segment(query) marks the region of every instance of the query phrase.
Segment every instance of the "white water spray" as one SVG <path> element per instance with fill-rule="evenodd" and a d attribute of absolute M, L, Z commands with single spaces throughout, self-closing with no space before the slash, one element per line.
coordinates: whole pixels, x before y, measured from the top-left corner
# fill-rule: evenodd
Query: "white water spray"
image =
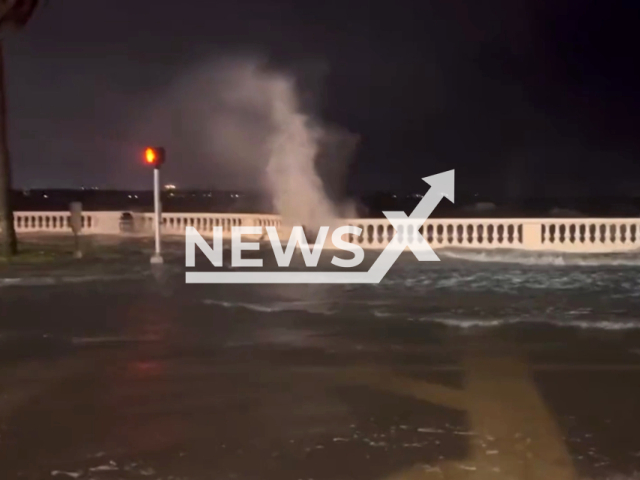
<path fill-rule="evenodd" d="M 276 211 L 282 216 L 285 224 L 315 227 L 334 224 L 336 218 L 352 214 L 330 199 L 317 168 L 321 162 L 333 175 L 327 182 L 343 183 L 349 157 L 356 144 L 356 137 L 341 129 L 327 126 L 303 110 L 295 77 L 266 67 L 265 63 L 254 59 L 236 58 L 210 63 L 184 77 L 156 107 L 156 114 L 146 115 L 145 127 L 164 142 L 170 137 L 172 156 L 184 159 L 178 174 L 185 178 L 184 182 L 197 183 L 205 178 L 214 178 L 216 188 L 228 190 L 259 190 L 270 198 Z M 157 119 L 152 126 L 148 121 L 149 117 Z"/>
<path fill-rule="evenodd" d="M 310 124 L 310 119 L 299 111 L 294 85 L 289 79 L 274 77 L 272 81 L 270 92 L 273 129 L 268 142 L 269 157 L 267 169 L 267 176 L 276 208 L 285 220 L 293 225 L 304 224 L 315 228 L 325 225 L 331 225 L 337 216 L 335 209 L 327 197 L 321 180 L 316 171 L 315 163 L 323 133 L 322 128 L 313 128 Z"/>

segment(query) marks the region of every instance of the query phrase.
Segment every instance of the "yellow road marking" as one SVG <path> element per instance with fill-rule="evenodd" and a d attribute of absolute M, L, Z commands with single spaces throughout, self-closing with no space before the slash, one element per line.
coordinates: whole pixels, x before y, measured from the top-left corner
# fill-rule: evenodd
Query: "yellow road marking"
<path fill-rule="evenodd" d="M 463 359 L 462 366 L 465 373 L 465 384 L 462 391 L 399 375 L 388 369 L 359 368 L 349 369 L 343 377 L 346 382 L 359 384 L 467 412 L 471 429 L 468 436 L 470 444 L 469 458 L 462 462 L 444 462 L 437 466 L 416 465 L 406 470 L 392 475 L 385 480 L 411 480 L 439 478 L 455 479 L 478 478 L 532 480 L 571 480 L 577 478 L 571 459 L 553 416 L 540 396 L 532 379 L 530 366 L 523 359 L 512 355 L 492 357 L 486 355 L 471 355 Z"/>

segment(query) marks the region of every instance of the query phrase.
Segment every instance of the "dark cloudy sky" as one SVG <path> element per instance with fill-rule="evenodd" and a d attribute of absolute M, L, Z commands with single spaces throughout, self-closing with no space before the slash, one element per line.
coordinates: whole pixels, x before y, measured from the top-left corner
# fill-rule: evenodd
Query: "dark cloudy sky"
<path fill-rule="evenodd" d="M 500 0 L 473 1 L 441 0 L 378 2 L 369 1 L 219 0 L 52 0 L 42 7 L 26 30 L 7 40 L 11 149 L 17 187 L 68 186 L 147 187 L 150 176 L 138 159 L 148 139 L 136 137 L 150 105 L 156 105 L 168 87 L 210 57 L 246 50 L 267 55 L 276 63 L 302 73 L 302 82 L 318 96 L 315 103 L 323 118 L 361 136 L 348 183 L 354 189 L 392 188 L 421 189 L 420 177 L 455 167 L 459 188 L 515 196 L 604 193 L 640 194 L 640 5 L 638 1 Z M 185 186 L 217 185 L 186 157 L 168 163 L 164 177 Z"/>

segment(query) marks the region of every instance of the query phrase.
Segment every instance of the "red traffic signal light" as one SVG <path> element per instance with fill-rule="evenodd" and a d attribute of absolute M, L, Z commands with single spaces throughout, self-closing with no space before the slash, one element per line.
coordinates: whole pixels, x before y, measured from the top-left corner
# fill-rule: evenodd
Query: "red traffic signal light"
<path fill-rule="evenodd" d="M 145 151 L 145 162 L 149 165 L 151 165 L 158 169 L 165 161 L 165 149 L 162 147 L 148 147 Z"/>

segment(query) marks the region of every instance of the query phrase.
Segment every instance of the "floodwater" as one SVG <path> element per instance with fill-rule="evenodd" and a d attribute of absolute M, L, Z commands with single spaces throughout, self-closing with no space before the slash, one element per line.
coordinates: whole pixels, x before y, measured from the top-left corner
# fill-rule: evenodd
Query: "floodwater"
<path fill-rule="evenodd" d="M 164 267 L 150 267 L 147 241 L 91 248 L 83 261 L 64 259 L 39 264 L 0 266 L 0 479 L 234 479 L 279 480 L 459 478 L 526 479 L 633 478 L 640 469 L 640 258 L 634 254 L 583 257 L 516 253 L 442 252 L 440 262 L 419 263 L 411 254 L 404 255 L 379 285 L 185 285 L 183 245 L 168 245 Z"/>

